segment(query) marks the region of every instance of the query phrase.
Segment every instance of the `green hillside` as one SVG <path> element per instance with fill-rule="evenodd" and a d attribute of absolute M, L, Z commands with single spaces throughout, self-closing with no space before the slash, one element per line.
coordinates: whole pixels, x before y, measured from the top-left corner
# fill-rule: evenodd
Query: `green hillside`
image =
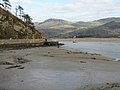
<path fill-rule="evenodd" d="M 33 25 L 28 24 L 24 22 L 20 19 L 15 16 L 8 11 L 5 10 L 0 7 L 0 39 L 11 39 L 9 38 L 18 39 L 35 39 L 42 38 L 42 34 L 35 29 Z"/>
<path fill-rule="evenodd" d="M 36 25 L 36 27 L 39 31 L 43 33 L 45 37 L 52 38 L 71 38 L 75 36 L 80 37 L 118 37 L 120 36 L 119 33 L 119 27 L 120 23 L 119 25 L 120 18 L 116 18 L 112 17 L 113 18 L 106 18 L 98 20 L 97 20 L 90 22 L 81 22 L 83 21 L 75 22 L 71 22 L 59 19 L 50 19 L 46 20 L 43 22 Z M 112 28 L 115 27 L 117 28 Z"/>

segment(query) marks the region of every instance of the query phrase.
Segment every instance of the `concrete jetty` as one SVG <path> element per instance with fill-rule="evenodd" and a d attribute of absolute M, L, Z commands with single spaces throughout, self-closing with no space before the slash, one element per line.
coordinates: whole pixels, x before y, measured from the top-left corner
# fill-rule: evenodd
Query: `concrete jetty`
<path fill-rule="evenodd" d="M 47 46 L 56 46 L 60 43 L 58 41 L 50 40 L 50 39 L 46 41 L 46 39 L 8 39 L 10 40 L 6 39 L 2 39 L 4 40 L 0 40 L 0 47 L 1 49 L 8 48 L 25 48 L 34 47 Z"/>

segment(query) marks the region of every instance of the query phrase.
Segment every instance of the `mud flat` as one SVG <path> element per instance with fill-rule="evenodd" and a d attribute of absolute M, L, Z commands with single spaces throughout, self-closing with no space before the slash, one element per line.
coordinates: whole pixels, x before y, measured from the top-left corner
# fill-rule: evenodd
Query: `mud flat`
<path fill-rule="evenodd" d="M 70 38 L 68 39 L 56 39 L 54 40 L 61 41 L 71 41 L 75 40 L 77 42 L 84 41 L 87 42 L 85 41 L 94 42 L 120 42 L 120 38 L 76 38 L 74 39 Z"/>
<path fill-rule="evenodd" d="M 113 59 L 97 54 L 86 53 L 80 52 L 75 52 L 63 49 L 64 48 L 50 47 L 38 47 L 34 48 L 17 50 L 0 51 L 0 89 L 3 90 L 120 90 L 120 62 L 115 62 L 111 60 Z"/>

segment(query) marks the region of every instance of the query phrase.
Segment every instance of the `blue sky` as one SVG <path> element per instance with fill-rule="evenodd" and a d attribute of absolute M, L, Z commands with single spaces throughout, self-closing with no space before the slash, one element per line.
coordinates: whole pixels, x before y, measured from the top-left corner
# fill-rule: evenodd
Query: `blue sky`
<path fill-rule="evenodd" d="M 120 17 L 120 0 L 10 0 L 10 1 L 13 7 L 12 10 L 13 13 L 15 7 L 18 5 L 20 5 L 25 9 L 24 11 L 30 15 L 33 19 L 33 21 L 37 21 L 40 22 L 50 18 L 54 18 L 63 19 L 71 21 L 90 21 L 103 18 L 110 17 Z M 1 1 L 3 0 L 0 0 Z"/>

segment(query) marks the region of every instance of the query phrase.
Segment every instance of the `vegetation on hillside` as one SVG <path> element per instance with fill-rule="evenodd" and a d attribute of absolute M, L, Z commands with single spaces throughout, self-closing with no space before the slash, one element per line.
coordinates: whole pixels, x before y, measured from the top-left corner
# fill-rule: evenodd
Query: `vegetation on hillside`
<path fill-rule="evenodd" d="M 25 10 L 20 6 L 19 5 L 16 9 L 16 13 L 15 15 L 17 16 L 15 16 L 9 11 L 11 6 L 10 2 L 8 1 L 10 0 L 3 0 L 4 3 L 1 3 L 0 6 L 0 39 L 11 39 L 9 38 L 18 39 L 35 39 L 42 38 L 42 34 L 36 30 L 33 23 L 32 22 L 32 18 L 27 14 L 25 14 L 23 10 Z"/>
<path fill-rule="evenodd" d="M 105 18 L 103 19 L 97 20 L 90 22 L 81 22 L 83 21 L 77 22 L 69 22 L 64 20 L 56 19 L 50 19 L 46 20 L 43 22 L 36 25 L 36 28 L 46 36 L 44 37 L 53 38 L 73 38 L 74 36 L 79 37 L 83 37 L 81 38 L 88 37 L 120 37 L 120 22 L 119 24 L 120 18 Z"/>

